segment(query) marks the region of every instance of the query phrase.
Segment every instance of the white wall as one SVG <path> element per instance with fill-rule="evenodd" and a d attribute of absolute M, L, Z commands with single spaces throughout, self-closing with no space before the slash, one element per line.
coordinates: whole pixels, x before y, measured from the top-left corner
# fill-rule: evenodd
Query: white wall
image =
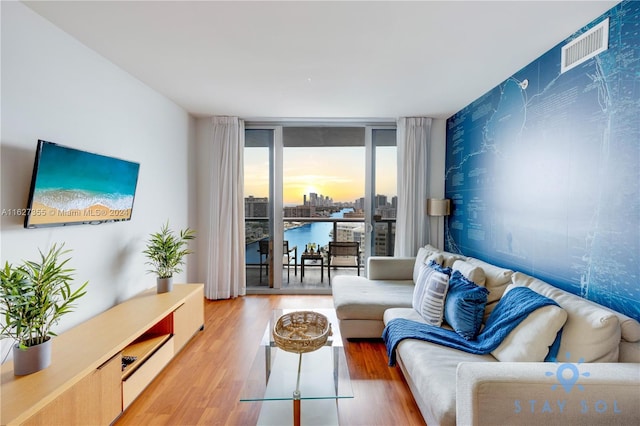
<path fill-rule="evenodd" d="M 77 41 L 19 2 L 2 2 L 1 77 L 1 209 L 22 208 L 26 206 L 37 140 L 42 139 L 85 150 L 141 163 L 132 220 L 127 222 L 34 229 L 23 229 L 23 217 L 2 216 L 1 221 L 0 260 L 14 263 L 38 257 L 38 248 L 46 251 L 53 242 L 64 243 L 73 251 L 70 266 L 76 269 L 77 284 L 89 280 L 88 293 L 80 302 L 76 311 L 63 320 L 57 330 L 62 331 L 155 284 L 155 276 L 146 273 L 145 259 L 141 252 L 148 234 L 157 230 L 168 219 L 174 228 L 195 227 L 196 212 L 191 206 L 194 195 L 193 152 L 195 137 L 195 121 L 187 112 Z M 183 282 L 194 274 L 187 270 L 175 278 L 176 282 Z"/>

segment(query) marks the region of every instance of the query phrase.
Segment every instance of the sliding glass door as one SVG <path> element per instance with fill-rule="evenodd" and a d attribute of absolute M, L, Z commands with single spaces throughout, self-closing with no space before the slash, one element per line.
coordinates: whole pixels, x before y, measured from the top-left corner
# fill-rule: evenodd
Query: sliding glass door
<path fill-rule="evenodd" d="M 297 247 L 297 263 L 302 266 L 304 252 L 312 252 L 316 254 L 316 259 L 311 259 L 307 271 L 316 271 L 314 275 L 306 274 L 302 283 L 305 287 L 329 288 L 329 283 L 324 281 L 324 273 L 316 273 L 328 263 L 329 246 L 331 242 L 357 242 L 361 249 L 365 248 L 366 238 L 362 201 L 365 191 L 365 163 L 364 128 L 347 126 L 291 126 L 283 128 L 283 169 L 284 239 L 291 246 Z M 322 256 L 321 262 L 317 256 Z"/>
<path fill-rule="evenodd" d="M 272 161 L 274 150 L 274 129 L 254 129 L 248 128 L 245 132 L 244 171 L 245 240 L 246 248 L 246 271 L 247 287 L 273 287 L 273 268 L 269 269 L 271 263 L 269 257 L 269 249 L 274 234 L 273 205 L 273 166 Z"/>
<path fill-rule="evenodd" d="M 371 183 L 369 195 L 371 209 L 369 215 L 372 233 L 369 240 L 370 246 L 370 255 L 377 256 L 393 256 L 394 248 L 397 201 L 397 156 L 396 133 L 395 127 L 369 127 L 371 144 L 369 149 L 371 157 L 369 174 Z"/>

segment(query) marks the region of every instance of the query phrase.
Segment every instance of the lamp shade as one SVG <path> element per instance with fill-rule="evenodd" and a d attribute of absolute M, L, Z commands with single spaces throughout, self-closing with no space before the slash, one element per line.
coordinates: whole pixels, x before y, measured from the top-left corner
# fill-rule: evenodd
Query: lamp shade
<path fill-rule="evenodd" d="M 427 199 L 427 214 L 430 216 L 448 216 L 450 213 L 450 199 Z"/>

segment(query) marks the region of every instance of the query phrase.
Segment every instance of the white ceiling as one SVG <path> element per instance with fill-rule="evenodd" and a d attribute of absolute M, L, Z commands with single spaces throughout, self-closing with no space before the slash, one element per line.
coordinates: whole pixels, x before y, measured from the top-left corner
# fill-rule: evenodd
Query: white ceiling
<path fill-rule="evenodd" d="M 613 6 L 617 1 L 419 1 L 292 2 L 150 1 L 66 2 L 48 1 L 44 2 L 25 2 L 29 7 L 86 45 L 195 115 L 236 115 L 247 119 L 270 118 L 308 118 L 377 119 L 416 116 L 448 117 L 482 95 Z"/>

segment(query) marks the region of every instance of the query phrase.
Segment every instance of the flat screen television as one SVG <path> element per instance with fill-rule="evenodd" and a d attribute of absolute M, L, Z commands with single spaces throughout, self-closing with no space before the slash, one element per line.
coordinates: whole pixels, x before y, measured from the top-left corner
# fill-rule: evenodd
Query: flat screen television
<path fill-rule="evenodd" d="M 24 228 L 31 228 L 80 224 L 95 224 L 107 222 L 127 221 L 131 219 L 140 165 L 136 163 L 72 148 L 42 140 L 38 140 L 33 172 L 24 224 Z"/>

